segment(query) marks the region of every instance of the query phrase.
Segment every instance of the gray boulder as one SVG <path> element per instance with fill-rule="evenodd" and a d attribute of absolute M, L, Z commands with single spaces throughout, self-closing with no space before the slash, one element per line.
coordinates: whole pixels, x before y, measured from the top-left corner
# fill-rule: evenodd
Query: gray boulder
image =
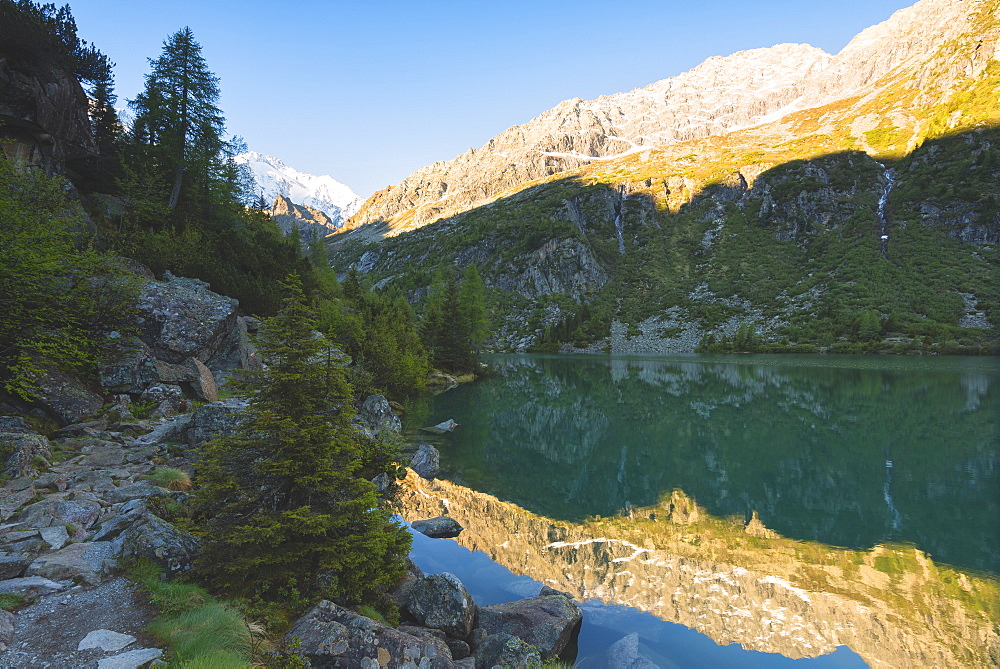
<path fill-rule="evenodd" d="M 79 529 L 85 529 L 91 527 L 101 515 L 101 507 L 99 503 L 91 501 L 81 500 L 48 499 L 37 502 L 21 510 L 14 519 L 19 522 L 24 523 L 25 527 L 45 528 L 57 525 L 65 525 L 70 524 Z"/>
<path fill-rule="evenodd" d="M 150 348 L 155 358 L 170 363 L 179 364 L 192 357 L 204 362 L 215 356 L 237 323 L 237 301 L 211 292 L 207 283 L 194 279 L 175 277 L 167 271 L 162 282 L 147 282 L 138 301 L 140 337 Z"/>
<path fill-rule="evenodd" d="M 31 375 L 31 380 L 37 385 L 36 402 L 46 414 L 50 416 L 63 426 L 78 422 L 82 419 L 96 415 L 103 406 L 103 398 L 91 390 L 74 376 L 52 366 L 48 366 Z"/>
<path fill-rule="evenodd" d="M 192 415 L 184 430 L 184 436 L 190 448 L 194 448 L 218 436 L 227 436 L 233 433 L 242 421 L 246 405 L 246 401 L 235 398 L 231 398 L 199 407 Z"/>
<path fill-rule="evenodd" d="M 363 402 L 358 413 L 358 417 L 362 424 L 380 434 L 392 432 L 399 432 L 402 428 L 401 420 L 393 412 L 388 400 L 383 395 L 370 395 Z"/>
<path fill-rule="evenodd" d="M 426 444 L 420 444 L 417 451 L 412 458 L 409 466 L 421 477 L 429 480 L 435 478 L 440 472 L 440 453 L 434 446 Z"/>
<path fill-rule="evenodd" d="M 162 567 L 168 577 L 173 577 L 189 570 L 199 547 L 199 540 L 191 534 L 178 529 L 166 521 L 152 514 L 142 516 L 119 536 L 113 543 L 116 547 L 120 547 L 116 552 L 117 556 L 126 560 L 144 558 Z"/>
<path fill-rule="evenodd" d="M 510 602 L 477 607 L 477 633 L 480 629 L 489 636 L 505 633 L 512 634 L 538 649 L 544 660 L 556 658 L 578 633 L 582 617 L 582 611 L 576 603 L 561 594 L 547 594 Z"/>
<path fill-rule="evenodd" d="M 46 462 L 51 458 L 50 443 L 44 436 L 35 433 L 26 432 L 22 433 L 0 433 L 0 441 L 4 453 L 9 453 L 6 460 L 4 473 L 11 478 L 33 477 L 38 475 L 38 466 L 35 462 L 40 458 Z"/>
<path fill-rule="evenodd" d="M 464 529 L 457 521 L 447 516 L 441 516 L 430 519 L 414 521 L 410 524 L 414 530 L 432 538 L 449 538 L 458 536 Z"/>
<path fill-rule="evenodd" d="M 0 416 L 0 433 L 31 433 L 35 432 L 25 423 L 23 416 Z"/>
<path fill-rule="evenodd" d="M 506 669 L 534 669 L 542 666 L 542 656 L 538 650 L 520 638 L 503 632 L 489 636 L 477 647 L 474 656 L 477 667 L 502 667 Z"/>
<path fill-rule="evenodd" d="M 7 580 L 21 577 L 36 556 L 24 553 L 0 553 L 0 579 Z"/>
<path fill-rule="evenodd" d="M 53 439 L 57 439 L 67 437 L 79 437 L 85 435 L 94 436 L 105 430 L 108 424 L 106 420 L 98 420 L 79 423 L 75 423 L 59 429 L 47 435 Z"/>
<path fill-rule="evenodd" d="M 165 489 L 147 482 L 139 482 L 110 490 L 105 493 L 104 498 L 107 502 L 113 504 L 126 502 L 138 499 L 142 499 L 160 497 L 167 498 L 171 497 L 170 492 Z"/>
<path fill-rule="evenodd" d="M 71 580 L 91 585 L 99 583 L 109 572 L 113 565 L 113 547 L 111 542 L 86 542 L 73 544 L 54 552 L 43 554 L 31 563 L 26 572 L 26 577 L 36 576 L 53 580 Z"/>
<path fill-rule="evenodd" d="M 10 645 L 13 639 L 15 622 L 15 614 L 5 610 L 0 612 L 0 652 L 5 651 Z"/>
<path fill-rule="evenodd" d="M 406 611 L 421 625 L 438 629 L 455 638 L 466 638 L 472 630 L 476 611 L 476 607 L 473 599 L 459 579 L 451 573 L 445 572 L 440 574 L 432 574 L 416 581 L 410 589 L 408 598 L 405 604 Z"/>
<path fill-rule="evenodd" d="M 31 596 L 38 596 L 60 591 L 65 590 L 68 586 L 67 584 L 56 582 L 44 577 L 36 576 L 28 576 L 28 577 L 0 580 L 0 593 L 10 593 L 21 594 Z"/>
<path fill-rule="evenodd" d="M 341 667 L 346 668 L 367 667 L 387 667 L 391 669 L 407 667 L 426 667 L 432 669 L 443 669 L 455 667 L 446 645 L 426 637 L 417 637 L 386 626 L 328 601 L 322 601 L 296 622 L 286 636 L 287 641 L 298 640 L 298 652 L 310 662 L 312 667 Z"/>
<path fill-rule="evenodd" d="M 132 337 L 119 340 L 114 348 L 98 366 L 98 374 L 101 385 L 109 392 L 136 395 L 140 394 L 150 385 L 156 382 L 158 378 L 157 362 L 148 346 L 138 338 Z"/>

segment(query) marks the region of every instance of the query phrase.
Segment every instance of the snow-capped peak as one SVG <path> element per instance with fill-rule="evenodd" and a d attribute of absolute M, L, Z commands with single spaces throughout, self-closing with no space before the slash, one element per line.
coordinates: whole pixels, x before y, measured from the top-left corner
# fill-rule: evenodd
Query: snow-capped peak
<path fill-rule="evenodd" d="M 270 203 L 279 195 L 283 195 L 295 203 L 322 210 L 338 228 L 358 209 L 363 201 L 347 186 L 328 175 L 316 175 L 300 172 L 284 164 L 280 159 L 253 151 L 249 151 L 238 155 L 233 159 L 240 164 L 245 164 L 250 168 L 255 181 L 265 200 Z"/>

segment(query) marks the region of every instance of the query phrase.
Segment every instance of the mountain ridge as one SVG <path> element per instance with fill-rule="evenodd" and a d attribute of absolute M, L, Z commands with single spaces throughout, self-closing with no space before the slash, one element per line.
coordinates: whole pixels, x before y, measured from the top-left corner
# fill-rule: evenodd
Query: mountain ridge
<path fill-rule="evenodd" d="M 440 161 L 419 169 L 398 184 L 373 194 L 343 228 L 346 232 L 372 224 L 388 226 L 383 234 L 397 234 L 485 203 L 504 192 L 540 178 L 659 146 L 725 134 L 771 122 L 797 111 L 818 107 L 862 92 L 867 85 L 967 31 L 979 0 L 924 0 L 901 10 L 884 22 L 860 32 L 836 57 L 810 45 L 784 44 L 710 58 L 689 71 L 640 88 L 587 101 L 576 98 L 564 101 L 524 124 L 509 127 L 478 149 L 471 149 L 449 161 Z"/>

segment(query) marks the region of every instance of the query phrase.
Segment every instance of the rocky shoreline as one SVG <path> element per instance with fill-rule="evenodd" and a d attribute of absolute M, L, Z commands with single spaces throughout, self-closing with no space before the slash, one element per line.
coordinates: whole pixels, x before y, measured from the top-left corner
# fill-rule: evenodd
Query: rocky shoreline
<path fill-rule="evenodd" d="M 168 652 L 144 631 L 157 615 L 145 592 L 122 575 L 140 557 L 157 565 L 168 578 L 187 573 L 199 548 L 198 539 L 171 520 L 182 518 L 191 493 L 161 487 L 157 473 L 167 468 L 193 476 L 200 446 L 215 436 L 227 434 L 238 424 L 246 403 L 237 398 L 219 399 L 219 389 L 233 369 L 254 368 L 260 364 L 248 334 L 256 330 L 256 320 L 238 314 L 236 301 L 213 293 L 200 281 L 171 277 L 155 282 L 150 274 L 140 299 L 137 337 L 121 336 L 117 354 L 99 365 L 99 387 L 53 369 L 37 380 L 41 388 L 39 400 L 29 406 L 13 400 L 1 405 L 0 438 L 6 471 L 0 487 L 0 597 L 11 611 L 0 610 L 0 667 L 97 667 L 101 669 L 131 669 L 159 664 Z M 505 604 L 478 606 L 458 578 L 448 573 L 424 575 L 411 561 L 406 579 L 390 594 L 405 622 L 395 628 L 323 600 L 296 622 L 284 640 L 313 667 L 530 667 L 557 658 L 578 634 L 582 613 L 570 596 L 543 588 L 537 596 Z M 363 435 L 399 434 L 402 425 L 386 398 L 376 394 L 358 402 L 353 427 Z M 432 478 L 439 472 L 439 453 L 430 445 L 412 444 L 409 476 Z M 455 536 L 462 528 L 439 517 L 417 526 L 430 536 Z M 385 491 L 395 483 L 384 475 L 375 482 Z M 446 379 L 447 385 L 472 379 Z"/>

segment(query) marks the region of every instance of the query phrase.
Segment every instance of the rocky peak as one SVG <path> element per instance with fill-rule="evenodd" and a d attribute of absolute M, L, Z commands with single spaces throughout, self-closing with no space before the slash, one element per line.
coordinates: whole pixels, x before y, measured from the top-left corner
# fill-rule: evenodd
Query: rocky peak
<path fill-rule="evenodd" d="M 271 211 L 271 218 L 281 229 L 285 235 L 290 234 L 293 229 L 297 229 L 303 240 L 310 240 L 316 232 L 321 238 L 337 229 L 337 225 L 324 211 L 303 205 L 297 205 L 285 196 L 279 195 L 275 198 Z"/>
<path fill-rule="evenodd" d="M 881 90 L 889 73 L 918 80 L 956 59 L 945 57 L 941 49 L 962 35 L 975 31 L 977 17 L 996 11 L 994 0 L 923 0 L 895 13 L 889 20 L 863 31 L 835 56 L 806 44 L 783 44 L 709 59 L 689 71 L 642 88 L 587 101 L 577 98 L 563 102 L 526 123 L 509 128 L 478 149 L 471 149 L 450 161 L 435 163 L 414 172 L 399 184 L 372 195 L 346 225 L 343 230 L 363 229 L 352 236 L 394 235 L 487 202 L 530 181 L 630 154 L 643 154 L 651 148 L 728 133 L 776 121 L 790 113 Z"/>

